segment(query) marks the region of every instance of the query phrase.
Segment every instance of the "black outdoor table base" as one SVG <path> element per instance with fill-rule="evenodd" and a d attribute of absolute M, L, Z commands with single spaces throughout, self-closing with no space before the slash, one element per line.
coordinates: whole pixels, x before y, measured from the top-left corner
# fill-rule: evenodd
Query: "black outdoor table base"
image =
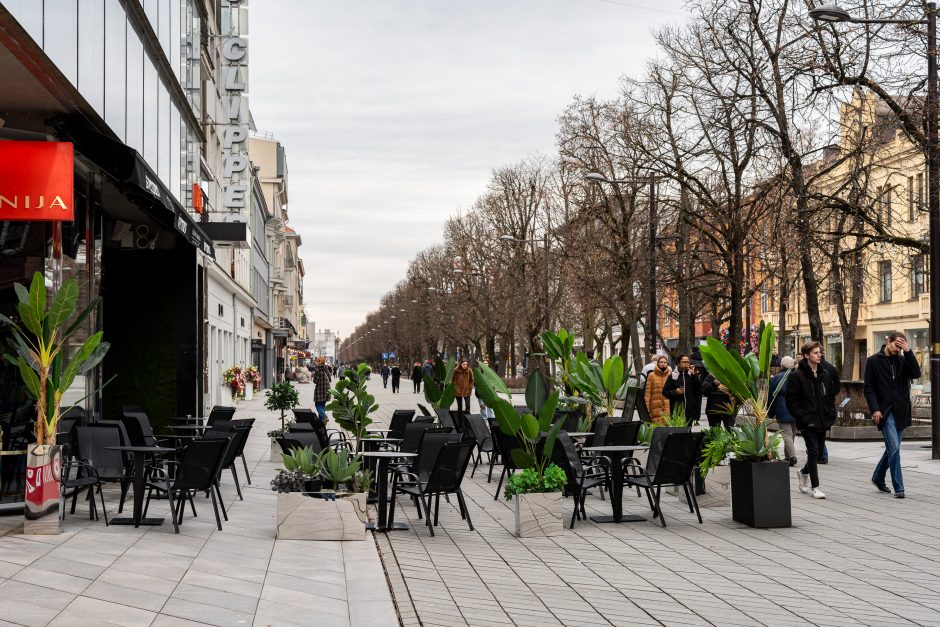
<path fill-rule="evenodd" d="M 113 518 L 108 522 L 113 525 L 141 525 L 158 526 L 164 523 L 164 518 L 143 518 L 136 524 L 133 518 L 121 517 L 123 518 Z"/>
<path fill-rule="evenodd" d="M 605 454 L 611 459 L 611 484 L 610 499 L 613 512 L 613 516 L 592 516 L 591 520 L 597 523 L 641 522 L 647 520 L 643 516 L 624 514 L 622 510 L 623 478 L 624 469 L 623 464 L 625 459 L 630 459 L 634 451 L 648 449 L 644 446 L 597 446 L 595 447 L 586 447 L 582 450 Z"/>
<path fill-rule="evenodd" d="M 378 458 L 378 473 L 376 477 L 377 506 L 379 519 L 377 523 L 368 523 L 365 529 L 383 532 L 410 529 L 409 524 L 397 522 L 391 524 L 387 524 L 389 507 L 387 474 L 389 461 L 394 458 L 400 458 L 417 457 L 416 453 L 406 453 L 390 451 L 364 452 L 363 457 Z M 393 493 L 392 499 L 396 498 Z"/>
<path fill-rule="evenodd" d="M 174 449 L 158 447 L 114 446 L 107 449 L 124 451 L 132 454 L 135 470 L 133 485 L 134 490 L 133 503 L 133 518 L 124 517 L 112 519 L 109 523 L 119 525 L 132 525 L 136 527 L 140 525 L 158 526 L 163 524 L 164 518 L 143 518 L 142 514 L 144 498 L 144 488 L 146 484 L 146 453 L 163 453 L 174 452 Z"/>

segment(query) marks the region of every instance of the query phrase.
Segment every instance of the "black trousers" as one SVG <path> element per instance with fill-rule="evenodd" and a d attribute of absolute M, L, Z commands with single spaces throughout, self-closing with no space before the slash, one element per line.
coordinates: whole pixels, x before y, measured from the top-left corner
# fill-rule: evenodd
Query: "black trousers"
<path fill-rule="evenodd" d="M 383 387 L 387 388 L 388 380 L 388 376 L 386 375 L 382 375 L 383 381 Z"/>
<path fill-rule="evenodd" d="M 421 382 L 421 380 L 419 379 L 415 379 L 417 380 L 413 380 L 413 385 L 415 394 L 420 392 Z"/>
<path fill-rule="evenodd" d="M 469 414 L 471 410 L 470 405 L 470 397 L 461 397 L 456 397 L 458 411 L 464 411 Z M 464 403 L 466 404 L 466 408 L 463 407 Z"/>
<path fill-rule="evenodd" d="M 734 428 L 735 424 L 735 417 L 725 414 L 712 413 L 706 415 L 709 427 L 724 426 L 726 430 L 730 430 Z"/>
<path fill-rule="evenodd" d="M 805 442 L 807 453 L 807 460 L 801 472 L 810 476 L 811 481 L 811 485 L 814 489 L 819 486 L 818 468 L 817 463 L 821 453 L 825 446 L 825 442 L 826 432 L 808 429 L 805 429 L 801 432 Z"/>
<path fill-rule="evenodd" d="M 398 392 L 400 388 L 400 379 L 394 378 L 393 376 L 392 381 L 392 389 L 393 393 Z"/>

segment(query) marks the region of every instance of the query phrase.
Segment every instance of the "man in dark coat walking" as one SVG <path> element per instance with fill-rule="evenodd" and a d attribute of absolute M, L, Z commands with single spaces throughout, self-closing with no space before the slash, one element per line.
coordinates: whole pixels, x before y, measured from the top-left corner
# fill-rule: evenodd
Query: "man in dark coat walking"
<path fill-rule="evenodd" d="M 677 368 L 671 374 L 664 385 L 662 393 L 670 402 L 670 413 L 674 414 L 679 405 L 683 405 L 687 423 L 697 422 L 701 416 L 702 384 L 702 377 L 693 366 L 689 355 L 681 354 L 677 361 Z"/>
<path fill-rule="evenodd" d="M 912 424 L 912 410 L 910 398 L 910 381 L 921 377 L 921 369 L 903 333 L 895 332 L 888 335 L 886 343 L 879 352 L 867 358 L 864 376 L 864 392 L 873 421 L 882 433 L 885 445 L 885 451 L 877 465 L 871 480 L 879 490 L 886 493 L 890 492 L 885 482 L 889 468 L 896 498 L 905 498 L 900 456 L 900 446 L 904 429 Z"/>

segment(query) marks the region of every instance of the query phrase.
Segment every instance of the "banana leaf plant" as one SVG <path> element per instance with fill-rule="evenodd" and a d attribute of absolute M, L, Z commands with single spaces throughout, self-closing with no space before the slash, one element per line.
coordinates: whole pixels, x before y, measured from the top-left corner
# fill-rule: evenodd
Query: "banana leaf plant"
<path fill-rule="evenodd" d="M 369 415 L 379 409 L 379 405 L 375 403 L 375 397 L 368 392 L 366 385 L 366 377 L 372 370 L 366 363 L 360 363 L 355 370 L 351 369 L 345 370 L 343 379 L 339 380 L 334 388 L 329 391 L 332 399 L 327 406 L 336 422 L 359 441 L 367 437 L 366 428 L 373 423 Z"/>
<path fill-rule="evenodd" d="M 47 293 L 42 273 L 35 272 L 29 289 L 18 283 L 13 284 L 18 300 L 19 324 L 0 314 L 0 320 L 12 329 L 10 344 L 15 351 L 4 355 L 4 359 L 17 367 L 29 395 L 37 401 L 36 441 L 41 446 L 55 444 L 57 426 L 61 413 L 62 396 L 79 374 L 84 374 L 99 364 L 109 349 L 109 343 L 102 341 L 102 333 L 98 332 L 90 336 L 75 350 L 70 359 L 66 360 L 65 349 L 99 301 L 95 299 L 68 324 L 76 309 L 79 291 L 77 281 L 73 279 L 66 280 L 52 299 L 47 310 Z"/>
<path fill-rule="evenodd" d="M 536 415 L 539 414 L 549 395 L 550 384 L 540 368 L 536 367 L 528 374 L 525 393 L 526 404 Z"/>
<path fill-rule="evenodd" d="M 708 337 L 705 345 L 700 347 L 703 360 L 709 372 L 724 385 L 739 404 L 745 407 L 747 412 L 753 414 L 755 429 L 739 435 L 753 441 L 756 433 L 763 437 L 763 446 L 760 451 L 768 460 L 773 458 L 776 447 L 771 447 L 772 439 L 768 430 L 763 426 L 767 419 L 768 411 L 775 397 L 771 397 L 769 384 L 771 358 L 775 342 L 775 333 L 773 325 L 767 323 L 761 331 L 758 356 L 750 353 L 744 358 L 735 350 L 730 350 L 715 338 Z"/>
<path fill-rule="evenodd" d="M 453 403 L 456 397 L 456 386 L 451 382 L 455 366 L 455 360 L 452 355 L 446 363 L 438 357 L 432 369 L 432 376 L 423 378 L 425 398 L 432 408 L 449 408 Z M 426 414 L 431 414 L 425 406 L 418 404 Z"/>
<path fill-rule="evenodd" d="M 570 385 L 570 374 L 575 357 L 573 349 L 575 338 L 573 334 L 569 334 L 566 329 L 560 328 L 557 333 L 547 330 L 540 335 L 544 352 L 556 363 L 560 386 L 568 396 L 577 396 L 577 390 Z"/>
<path fill-rule="evenodd" d="M 607 358 L 602 365 L 588 359 L 584 352 L 579 352 L 576 356 L 569 376 L 573 385 L 589 402 L 592 406 L 606 412 L 609 417 L 615 415 L 617 401 L 625 397 L 631 372 L 630 367 L 625 365 L 621 357 L 617 354 Z"/>
<path fill-rule="evenodd" d="M 511 403 L 496 392 L 509 394 L 504 385 L 496 385 L 491 375 L 496 375 L 485 366 L 481 365 L 475 371 L 475 379 L 478 393 L 489 408 L 493 409 L 497 423 L 502 433 L 515 439 L 519 446 L 511 451 L 510 455 L 518 468 L 534 470 L 538 479 L 537 486 L 544 486 L 545 470 L 551 466 L 552 451 L 563 421 L 559 420 L 553 423 L 555 412 L 559 397 L 559 391 L 554 391 L 549 395 L 537 416 L 532 414 L 520 414 Z"/>

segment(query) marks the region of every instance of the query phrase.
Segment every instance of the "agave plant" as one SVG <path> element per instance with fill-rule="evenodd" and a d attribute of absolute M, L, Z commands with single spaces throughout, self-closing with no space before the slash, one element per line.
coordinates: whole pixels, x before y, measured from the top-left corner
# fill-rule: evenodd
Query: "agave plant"
<path fill-rule="evenodd" d="M 303 448 L 293 448 L 289 454 L 282 454 L 282 459 L 286 470 L 291 471 L 300 470 L 309 477 L 315 477 L 319 474 L 320 468 L 318 459 L 312 448 L 308 446 Z"/>
<path fill-rule="evenodd" d="M 344 450 L 337 451 L 331 448 L 326 448 L 318 456 L 317 462 L 320 468 L 321 475 L 326 481 L 331 481 L 336 485 L 351 483 L 362 466 L 362 456 L 358 454 L 352 455 Z"/>
<path fill-rule="evenodd" d="M 40 446 L 55 444 L 57 424 L 61 413 L 62 396 L 78 375 L 89 371 L 102 361 L 110 346 L 107 342 L 102 342 L 102 333 L 98 332 L 88 337 L 74 352 L 69 360 L 65 360 L 65 350 L 73 336 L 98 303 L 98 299 L 94 300 L 68 325 L 76 309 L 79 290 L 77 282 L 73 279 L 66 280 L 56 293 L 47 309 L 47 293 L 42 274 L 35 272 L 29 290 L 17 282 L 14 286 L 19 302 L 17 307 L 21 325 L 0 314 L 0 320 L 12 328 L 11 346 L 16 353 L 3 355 L 6 360 L 17 367 L 29 395 L 37 401 L 36 439 Z"/>

